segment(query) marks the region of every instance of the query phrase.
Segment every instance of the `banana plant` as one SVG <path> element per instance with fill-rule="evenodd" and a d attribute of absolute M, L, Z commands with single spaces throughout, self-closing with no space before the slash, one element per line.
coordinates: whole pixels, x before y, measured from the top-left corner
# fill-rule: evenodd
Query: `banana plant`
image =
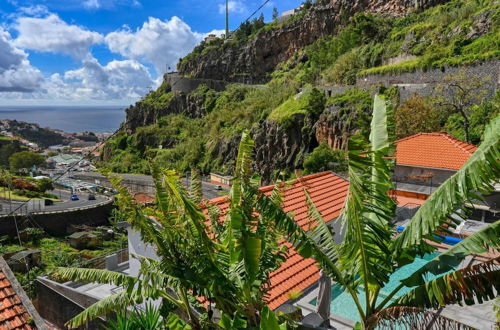
<path fill-rule="evenodd" d="M 456 225 L 453 215 L 465 216 L 464 205 L 466 201 L 479 199 L 493 190 L 492 184 L 500 178 L 500 116 L 491 122 L 484 133 L 484 141 L 461 169 L 440 186 L 426 201 L 410 221 L 402 233 L 397 233 L 390 222 L 395 216 L 395 203 L 390 197 L 393 156 L 391 108 L 383 96 L 375 95 L 370 140 L 366 142 L 360 135 L 349 140 L 349 189 L 344 209 L 338 221 L 342 221 L 345 234 L 342 244 L 336 244 L 331 228 L 323 221 L 320 213 L 307 196 L 311 219 L 315 220 L 315 227 L 307 232 L 295 223 L 292 216 L 276 208 L 266 195 L 260 194 L 257 210 L 262 214 L 274 220 L 276 227 L 287 234 L 287 239 L 303 257 L 312 257 L 319 263 L 320 267 L 350 295 L 359 314 L 357 328 L 372 329 L 381 324 L 401 324 L 415 328 L 437 316 L 427 309 L 440 307 L 450 304 L 471 304 L 493 299 L 500 291 L 500 257 L 483 264 L 456 270 L 463 259 L 472 254 L 482 253 L 492 249 L 500 251 L 500 221 L 470 236 L 445 252 L 440 254 L 405 279 L 394 289 L 385 288 L 391 275 L 403 266 L 413 261 L 416 256 L 422 256 L 436 249 L 431 243 L 440 233 L 447 232 Z M 441 324 L 456 325 L 456 321 L 440 318 Z M 397 297 L 403 288 L 411 289 L 406 293 Z M 431 272 L 436 279 L 426 280 Z M 382 296 L 381 291 L 388 291 L 387 296 Z"/>
<path fill-rule="evenodd" d="M 253 176 L 251 169 L 253 141 L 245 131 L 240 142 L 233 185 L 228 199 L 229 205 L 223 218 L 216 206 L 201 200 L 201 183 L 195 171 L 192 176 L 193 183 L 190 192 L 184 187 L 175 171 L 163 170 L 153 165 L 151 171 L 156 189 L 156 202 L 154 207 L 144 208 L 135 203 L 132 196 L 121 186 L 118 178 L 110 176 L 110 180 L 118 190 L 117 205 L 135 230 L 139 231 L 143 242 L 153 246 L 160 260 L 138 256 L 141 262 L 140 275 L 136 277 L 105 270 L 70 268 L 59 268 L 55 274 L 62 279 L 75 281 L 109 283 L 123 287 L 122 291 L 99 301 L 71 320 L 67 325 L 77 327 L 92 319 L 124 308 L 152 301 L 165 301 L 178 312 L 162 315 L 167 328 L 180 329 L 222 328 L 269 329 L 283 328 L 275 314 L 268 309 L 265 302 L 271 273 L 278 268 L 285 257 L 286 249 L 281 245 L 282 235 L 273 226 L 272 220 L 255 213 L 255 204 L 259 198 L 258 187 L 259 179 Z M 195 302 L 200 300 L 218 309 L 223 316 L 221 323 L 212 321 L 209 311 Z M 279 191 L 275 190 L 269 199 L 276 208 L 280 208 L 281 199 Z"/>

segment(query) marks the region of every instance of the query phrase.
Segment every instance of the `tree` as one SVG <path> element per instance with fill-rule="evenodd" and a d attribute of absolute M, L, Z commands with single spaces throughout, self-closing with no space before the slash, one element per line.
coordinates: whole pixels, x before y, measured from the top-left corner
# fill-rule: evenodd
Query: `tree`
<path fill-rule="evenodd" d="M 310 216 L 315 219 L 316 227 L 306 233 L 287 213 L 278 210 L 262 195 L 256 211 L 275 220 L 277 228 L 288 233 L 287 239 L 303 257 L 313 257 L 327 274 L 352 296 L 361 320 L 356 328 L 373 329 L 379 324 L 404 325 L 408 328 L 417 328 L 436 317 L 445 328 L 455 321 L 441 318 L 427 309 L 436 309 L 447 304 L 462 303 L 469 304 L 494 299 L 500 288 L 500 257 L 484 263 L 454 270 L 467 256 L 494 249 L 500 252 L 500 221 L 494 223 L 455 245 L 415 271 L 394 288 L 385 288 L 390 275 L 419 256 L 436 250 L 428 241 L 436 241 L 436 236 L 455 226 L 457 221 L 452 215 L 463 217 L 465 201 L 477 199 L 493 190 L 492 184 L 500 178 L 500 117 L 495 118 L 486 129 L 483 142 L 463 167 L 439 187 L 419 209 L 401 234 L 396 233 L 391 223 L 395 215 L 395 204 L 388 194 L 393 187 L 391 182 L 392 150 L 389 112 L 383 99 L 376 95 L 369 141 L 360 136 L 351 138 L 349 145 L 349 192 L 341 218 L 345 232 L 343 242 L 338 245 L 334 239 L 334 234 L 324 221 L 319 212 L 309 198 Z M 403 288 L 407 288 L 408 292 L 399 297 L 395 296 Z M 431 273 L 438 277 L 431 280 L 426 276 Z M 380 295 L 384 288 L 390 293 L 384 296 Z M 361 295 L 360 288 L 365 292 Z"/>
<path fill-rule="evenodd" d="M 37 191 L 43 193 L 44 193 L 47 191 L 53 190 L 54 188 L 52 180 L 48 178 L 43 178 L 39 180 L 38 179 L 36 186 Z"/>
<path fill-rule="evenodd" d="M 15 153 L 20 151 L 21 149 L 17 143 L 17 140 L 16 143 L 9 143 L 2 145 L 0 145 L 0 166 L 3 167 L 7 167 L 9 164 L 9 157 Z"/>
<path fill-rule="evenodd" d="M 277 20 L 279 16 L 279 13 L 276 7 L 273 7 L 272 15 L 272 19 L 275 20 Z"/>
<path fill-rule="evenodd" d="M 428 102 L 423 98 L 417 95 L 413 95 L 402 103 L 395 111 L 396 133 L 397 138 L 402 138 L 422 132 L 433 132 L 441 130 L 442 122 L 446 120 L 446 115 L 441 111 L 436 109 Z"/>
<path fill-rule="evenodd" d="M 278 318 L 265 306 L 265 296 L 269 286 L 269 274 L 280 267 L 286 248 L 280 244 L 281 234 L 273 228 L 270 218 L 255 214 L 254 206 L 259 197 L 258 182 L 252 175 L 251 168 L 253 142 L 245 131 L 241 140 L 235 170 L 235 176 L 230 194 L 230 205 L 222 222 L 217 207 L 208 205 L 208 216 L 197 204 L 201 192 L 194 191 L 202 186 L 195 183 L 191 192 L 185 190 L 177 173 L 152 166 L 152 172 L 156 189 L 156 209 L 142 208 L 134 203 L 126 188 L 120 187 L 118 178 L 110 178 L 119 191 L 118 204 L 120 211 L 126 215 L 132 227 L 139 231 L 144 242 L 154 245 L 160 260 L 142 257 L 139 278 L 106 270 L 71 268 L 58 268 L 57 273 L 62 279 L 90 282 L 110 283 L 125 287 L 122 291 L 97 302 L 70 321 L 70 326 L 78 326 L 95 317 L 130 306 L 134 306 L 148 299 L 155 300 L 160 298 L 181 312 L 177 314 L 167 313 L 162 315 L 166 322 L 186 326 L 196 329 L 217 327 L 212 322 L 210 313 L 190 302 L 202 297 L 221 311 L 222 317 L 219 326 L 225 329 L 237 329 L 249 327 L 265 329 L 277 329 L 279 325 Z M 280 208 L 281 199 L 277 189 L 270 198 L 276 208 Z M 205 316 L 203 321 L 199 313 Z"/>
<path fill-rule="evenodd" d="M 497 91 L 493 98 L 484 100 L 480 105 L 476 105 L 471 108 L 471 112 L 469 118 L 469 137 L 472 143 L 477 144 L 481 142 L 485 127 L 490 121 L 500 115 L 500 91 Z M 457 138 L 465 141 L 465 136 L 463 128 L 463 117 L 457 113 L 449 116 L 443 129 Z"/>
<path fill-rule="evenodd" d="M 473 106 L 480 104 L 488 92 L 484 87 L 486 80 L 474 76 L 468 75 L 465 70 L 461 70 L 459 73 L 445 77 L 442 83 L 436 87 L 437 94 L 434 100 L 436 105 L 452 114 L 458 114 L 462 117 L 464 134 L 466 142 L 471 142 L 470 131 L 470 121 L 469 117 L 471 114 Z"/>
<path fill-rule="evenodd" d="M 27 170 L 31 169 L 34 166 L 39 166 L 43 164 L 45 160 L 43 156 L 37 153 L 30 151 L 22 151 L 13 154 L 9 158 L 9 166 L 12 171 Z"/>
<path fill-rule="evenodd" d="M 306 174 L 315 173 L 329 169 L 337 171 L 345 171 L 347 165 L 345 152 L 341 150 L 334 150 L 329 147 L 327 143 L 323 142 L 318 147 L 313 150 L 313 152 L 306 156 L 304 162 L 304 169 Z"/>

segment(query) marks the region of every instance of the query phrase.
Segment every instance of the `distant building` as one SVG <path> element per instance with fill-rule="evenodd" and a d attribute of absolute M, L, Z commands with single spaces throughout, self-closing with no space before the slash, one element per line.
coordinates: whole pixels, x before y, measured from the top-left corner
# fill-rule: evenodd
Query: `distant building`
<path fill-rule="evenodd" d="M 61 154 L 51 157 L 50 156 L 47 160 L 47 164 L 52 167 L 67 166 L 71 166 L 81 161 L 82 159 L 83 158 L 75 155 L 67 154 Z"/>
<path fill-rule="evenodd" d="M 222 185 L 231 186 L 232 184 L 233 177 L 219 173 L 218 173 L 212 172 L 214 173 L 210 173 L 210 182 L 214 184 Z"/>
<path fill-rule="evenodd" d="M 204 40 L 206 42 L 210 42 L 210 41 L 215 39 L 218 37 L 214 34 L 210 34 L 206 36 Z"/>

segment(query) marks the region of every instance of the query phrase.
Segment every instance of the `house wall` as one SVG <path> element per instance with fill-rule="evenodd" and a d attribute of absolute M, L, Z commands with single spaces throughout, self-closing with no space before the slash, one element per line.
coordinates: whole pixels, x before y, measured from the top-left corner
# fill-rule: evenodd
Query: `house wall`
<path fill-rule="evenodd" d="M 129 256 L 129 260 L 130 276 L 138 276 L 140 268 L 140 261 L 133 256 L 136 255 L 143 256 L 159 260 L 160 259 L 156 253 L 155 249 L 152 245 L 144 243 L 141 238 L 140 233 L 131 227 L 127 227 L 128 237 Z"/>
<path fill-rule="evenodd" d="M 411 183 L 420 184 L 424 186 L 430 186 L 431 180 L 428 181 L 411 179 L 412 176 L 420 176 L 430 174 L 432 174 L 432 186 L 438 186 L 441 184 L 454 174 L 457 171 L 449 170 L 445 170 L 429 168 L 417 167 L 410 166 L 396 165 L 394 171 L 393 180 L 397 182 L 404 182 Z"/>
<path fill-rule="evenodd" d="M 42 318 L 47 320 L 61 329 L 69 329 L 64 325 L 69 320 L 80 313 L 86 308 L 99 300 L 60 284 L 44 278 L 38 278 L 36 282 L 37 298 L 37 309 Z M 100 318 L 76 329 L 101 329 L 105 324 Z"/>

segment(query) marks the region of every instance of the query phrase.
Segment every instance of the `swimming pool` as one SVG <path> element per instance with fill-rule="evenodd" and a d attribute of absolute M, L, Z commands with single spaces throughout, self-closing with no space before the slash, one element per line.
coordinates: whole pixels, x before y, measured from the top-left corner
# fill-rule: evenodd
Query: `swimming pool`
<path fill-rule="evenodd" d="M 332 287 L 332 295 L 330 309 L 331 314 L 335 314 L 355 322 L 360 320 L 357 309 L 351 296 L 348 292 L 344 292 L 339 284 Z M 377 300 L 378 303 L 384 300 L 390 293 L 394 289 L 399 285 L 401 280 L 406 278 L 440 253 L 437 252 L 435 253 L 423 255 L 423 258 L 416 258 L 413 263 L 403 266 L 391 275 L 389 281 L 381 291 Z M 363 289 L 361 286 L 359 296 L 360 303 L 364 309 L 365 307 L 365 294 Z M 393 300 L 411 290 L 411 288 L 403 287 L 394 297 Z M 426 279 L 430 280 L 438 277 L 432 274 L 428 274 Z M 316 305 L 316 298 L 309 302 L 312 305 Z"/>

